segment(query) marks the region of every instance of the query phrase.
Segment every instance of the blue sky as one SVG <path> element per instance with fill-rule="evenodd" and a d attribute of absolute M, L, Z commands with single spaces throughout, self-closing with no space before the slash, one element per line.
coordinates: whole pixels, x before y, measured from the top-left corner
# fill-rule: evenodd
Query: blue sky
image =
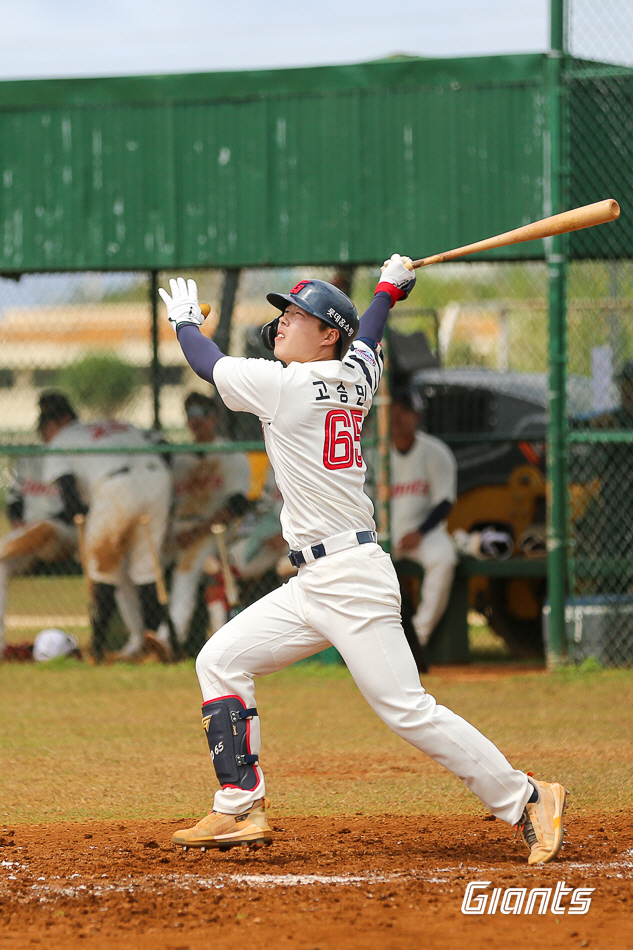
<path fill-rule="evenodd" d="M 0 0 L 0 79 L 210 71 L 361 62 L 403 52 L 427 57 L 544 51 L 549 43 L 549 0 L 415 0 L 408 4 L 385 4 L 383 0 L 257 0 L 232 3 L 205 0 L 103 0 Z"/>

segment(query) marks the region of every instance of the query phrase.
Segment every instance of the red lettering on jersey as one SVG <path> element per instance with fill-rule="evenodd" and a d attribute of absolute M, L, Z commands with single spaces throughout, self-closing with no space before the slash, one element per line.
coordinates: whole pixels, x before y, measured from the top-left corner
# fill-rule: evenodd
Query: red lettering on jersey
<path fill-rule="evenodd" d="M 119 434 L 128 431 L 129 427 L 127 424 L 115 422 L 116 421 L 108 421 L 90 426 L 91 436 L 93 440 L 98 440 L 114 434 Z"/>
<path fill-rule="evenodd" d="M 391 484 L 391 498 L 407 496 L 424 496 L 428 495 L 430 491 L 430 484 L 422 479 L 420 479 L 407 483 Z"/>
<path fill-rule="evenodd" d="M 325 437 L 323 457 L 324 466 L 329 470 L 349 468 L 353 466 L 362 467 L 363 462 L 361 452 L 359 448 L 363 416 L 362 410 L 333 409 L 328 412 L 325 421 Z"/>
<path fill-rule="evenodd" d="M 20 490 L 22 494 L 32 496 L 43 495 L 58 498 L 59 496 L 59 488 L 55 485 L 51 485 L 35 481 L 27 478 L 20 486 Z"/>

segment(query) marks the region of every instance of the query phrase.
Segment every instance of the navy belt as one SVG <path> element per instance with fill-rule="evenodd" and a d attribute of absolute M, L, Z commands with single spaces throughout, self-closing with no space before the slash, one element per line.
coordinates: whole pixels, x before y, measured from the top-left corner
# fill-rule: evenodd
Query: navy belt
<path fill-rule="evenodd" d="M 131 466 L 127 465 L 108 473 L 105 477 L 107 479 L 117 476 L 125 474 L 129 474 L 132 470 Z M 153 462 L 146 463 L 146 470 L 154 471 L 158 468 L 158 464 Z"/>
<path fill-rule="evenodd" d="M 108 473 L 105 477 L 109 479 L 116 476 L 129 473 L 132 469 L 128 466 L 125 466 L 118 469 Z"/>
<path fill-rule="evenodd" d="M 370 543 L 377 543 L 377 532 L 370 530 L 365 530 L 356 532 L 356 538 L 359 545 Z M 307 562 L 301 550 L 298 551 L 290 551 L 288 556 L 291 563 L 295 568 L 298 568 Z M 315 560 L 327 556 L 328 552 L 326 550 L 324 543 L 321 542 L 311 546 L 311 550 Z"/>

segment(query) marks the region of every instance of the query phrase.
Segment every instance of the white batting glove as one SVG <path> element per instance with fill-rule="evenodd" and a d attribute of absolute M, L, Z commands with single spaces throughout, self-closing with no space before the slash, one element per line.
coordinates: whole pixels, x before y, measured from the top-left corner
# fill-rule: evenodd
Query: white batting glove
<path fill-rule="evenodd" d="M 394 253 L 390 259 L 386 260 L 381 269 L 381 276 L 375 292 L 384 291 L 390 293 L 392 300 L 392 306 L 399 300 L 406 299 L 416 283 L 416 273 L 405 265 L 412 263 L 411 259 Z"/>
<path fill-rule="evenodd" d="M 199 306 L 197 285 L 195 280 L 180 278 L 170 279 L 171 296 L 161 287 L 158 291 L 166 306 L 168 318 L 175 331 L 184 324 L 202 325 L 205 319 Z"/>

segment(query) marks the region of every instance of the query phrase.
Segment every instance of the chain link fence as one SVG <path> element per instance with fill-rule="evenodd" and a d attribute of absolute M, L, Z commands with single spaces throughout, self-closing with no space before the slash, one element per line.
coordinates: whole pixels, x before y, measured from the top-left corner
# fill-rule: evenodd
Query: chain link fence
<path fill-rule="evenodd" d="M 41 629 L 59 628 L 88 645 L 94 594 L 82 573 L 77 527 L 61 519 L 62 499 L 48 479 L 50 454 L 38 454 L 38 398 L 51 389 L 64 394 L 88 430 L 87 452 L 65 450 L 88 495 L 109 492 L 108 524 L 114 522 L 112 498 L 133 497 L 154 524 L 153 544 L 162 562 L 174 629 L 187 655 L 193 655 L 226 617 L 234 597 L 244 607 L 286 579 L 289 565 L 279 526 L 280 500 L 270 473 L 256 418 L 229 412 L 216 402 L 210 429 L 204 411 L 214 390 L 191 373 L 161 309 L 155 338 L 153 334 L 151 289 L 166 285 L 171 274 L 24 275 L 19 281 L 0 279 L 2 445 L 0 484 L 4 499 L 0 569 L 0 602 L 9 646 L 31 641 Z M 540 562 L 536 576 L 473 577 L 470 582 L 471 619 L 491 626 L 497 651 L 539 656 L 542 651 L 540 616 L 545 593 L 545 510 L 544 447 L 547 394 L 547 273 L 543 263 L 449 264 L 419 272 L 414 295 L 394 311 L 390 341 L 392 385 L 413 384 L 424 401 L 422 427 L 447 442 L 459 460 L 459 498 L 448 527 L 467 534 L 487 523 L 508 531 L 515 558 Z M 303 276 L 316 276 L 349 288 L 361 313 L 371 300 L 379 269 L 304 269 L 244 269 L 229 282 L 221 271 L 191 271 L 212 311 L 203 331 L 221 337 L 230 355 L 270 357 L 261 344 L 260 327 L 273 315 L 264 297 L 268 290 L 286 290 Z M 106 633 L 107 655 L 135 656 L 148 625 L 168 640 L 160 612 L 149 618 L 141 598 L 144 574 L 114 549 L 100 576 L 112 579 L 119 568 L 117 602 Z M 237 591 L 228 590 L 213 522 L 226 525 L 225 541 Z M 363 436 L 368 467 L 377 472 L 375 413 L 371 413 Z M 151 465 L 168 472 L 168 487 L 151 502 Z M 149 577 L 150 540 L 144 532 L 139 540 Z M 228 295 L 233 314 L 229 326 L 222 314 Z M 44 522 L 54 527 L 38 535 L 32 528 Z M 202 410 L 187 416 L 187 403 Z"/>
<path fill-rule="evenodd" d="M 568 372 L 588 381 L 592 403 L 583 413 L 568 405 L 571 550 L 567 629 L 569 654 L 576 662 L 591 658 L 608 665 L 624 666 L 633 664 L 633 475 L 633 264 L 621 258 L 617 230 L 606 227 L 574 235 L 574 249 L 589 261 L 571 260 L 568 275 Z M 623 220 L 629 217 L 633 192 L 633 171 L 623 159 L 633 146 L 633 7 L 624 0 L 613 0 L 597 5 L 584 0 L 570 0 L 568 7 L 568 48 L 570 53 L 565 84 L 570 135 L 574 148 L 570 158 L 570 186 L 581 203 L 612 194 L 621 203 Z"/>

